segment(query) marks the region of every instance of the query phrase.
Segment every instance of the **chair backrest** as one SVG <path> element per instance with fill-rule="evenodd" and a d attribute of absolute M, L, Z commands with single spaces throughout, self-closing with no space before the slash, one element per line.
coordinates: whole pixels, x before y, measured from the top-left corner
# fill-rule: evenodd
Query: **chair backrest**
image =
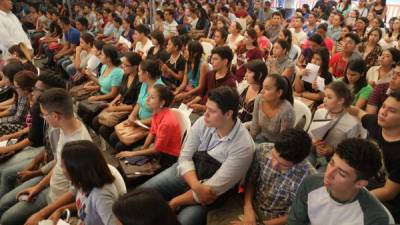
<path fill-rule="evenodd" d="M 171 108 L 170 110 L 175 114 L 180 124 L 181 132 L 181 140 L 183 144 L 183 141 L 191 127 L 191 122 L 188 115 L 187 115 L 179 109 Z"/>
<path fill-rule="evenodd" d="M 113 166 L 109 164 L 108 163 L 109 170 L 110 168 L 111 173 L 114 177 L 115 178 L 114 183 L 118 192 L 118 195 L 121 196 L 127 192 L 126 186 L 124 180 L 122 176 L 117 169 Z"/>
<path fill-rule="evenodd" d="M 212 49 L 215 47 L 210 43 L 206 42 L 201 42 L 201 44 L 203 48 L 204 53 L 207 57 L 211 56 Z"/>
<path fill-rule="evenodd" d="M 307 131 L 307 129 L 308 129 L 312 119 L 312 115 L 311 111 L 306 104 L 305 104 L 300 100 L 294 99 L 294 103 L 295 119 L 295 127 L 304 116 L 306 121 L 304 126 L 303 129 L 303 130 Z"/>

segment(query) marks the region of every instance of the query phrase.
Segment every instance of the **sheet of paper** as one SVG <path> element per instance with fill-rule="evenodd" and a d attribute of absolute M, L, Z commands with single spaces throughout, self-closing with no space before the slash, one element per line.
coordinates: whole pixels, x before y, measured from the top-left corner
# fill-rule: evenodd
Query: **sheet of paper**
<path fill-rule="evenodd" d="M 189 117 L 190 115 L 193 111 L 193 109 L 188 107 L 186 104 L 182 103 L 179 107 L 178 109 L 184 113 Z"/>
<path fill-rule="evenodd" d="M 322 120 L 320 121 L 313 121 L 310 126 L 309 131 L 310 134 L 313 139 L 317 140 L 321 140 L 332 126 L 333 126 L 333 120 Z"/>
<path fill-rule="evenodd" d="M 317 86 L 319 91 L 324 92 L 325 86 L 325 79 L 321 77 L 318 76 L 316 79 Z"/>
<path fill-rule="evenodd" d="M 125 44 L 129 47 L 127 48 L 131 48 L 132 43 L 128 40 L 122 36 L 120 36 L 118 43 Z"/>
<path fill-rule="evenodd" d="M 7 145 L 8 140 L 4 140 L 6 141 L 1 141 L 0 143 L 0 147 L 6 147 Z"/>
<path fill-rule="evenodd" d="M 309 70 L 309 72 L 307 76 L 302 76 L 302 80 L 309 83 L 312 83 L 315 79 L 317 77 L 320 66 L 316 65 L 317 64 L 308 63 L 306 67 L 306 70 Z"/>
<path fill-rule="evenodd" d="M 149 130 L 151 128 L 141 122 L 140 120 L 135 120 L 135 122 L 134 123 L 139 126 Z"/>

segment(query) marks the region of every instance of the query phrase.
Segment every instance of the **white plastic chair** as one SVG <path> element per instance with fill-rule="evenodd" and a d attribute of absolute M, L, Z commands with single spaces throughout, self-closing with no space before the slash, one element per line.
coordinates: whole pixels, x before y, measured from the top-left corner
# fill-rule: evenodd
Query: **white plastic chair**
<path fill-rule="evenodd" d="M 210 43 L 206 42 L 201 42 L 201 44 L 203 48 L 204 53 L 207 57 L 211 56 L 212 49 L 215 47 Z"/>
<path fill-rule="evenodd" d="M 126 186 L 124 180 L 122 176 L 117 169 L 113 166 L 109 164 L 108 163 L 109 170 L 110 168 L 111 173 L 114 177 L 115 178 L 114 182 L 114 186 L 115 184 L 119 196 L 121 196 L 127 192 Z"/>
<path fill-rule="evenodd" d="M 305 104 L 300 100 L 294 99 L 294 103 L 295 119 L 295 127 L 304 116 L 306 120 L 303 130 L 307 131 L 307 130 L 309 127 L 312 119 L 312 115 L 311 111 L 306 104 Z"/>
<path fill-rule="evenodd" d="M 187 136 L 184 134 L 188 133 L 191 127 L 191 122 L 188 115 L 187 115 L 179 109 L 171 108 L 171 110 L 176 116 L 180 124 L 181 132 L 181 140 L 183 144 L 184 138 Z"/>

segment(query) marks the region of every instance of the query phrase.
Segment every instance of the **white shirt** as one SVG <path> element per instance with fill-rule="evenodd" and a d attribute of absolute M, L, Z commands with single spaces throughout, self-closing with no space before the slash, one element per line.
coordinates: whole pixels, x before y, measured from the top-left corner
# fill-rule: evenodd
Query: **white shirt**
<path fill-rule="evenodd" d="M 290 28 L 289 30 L 291 31 L 293 39 L 292 37 L 292 43 L 298 46 L 302 46 L 300 45 L 303 44 L 306 39 L 307 41 L 307 35 L 301 28 L 301 31 L 300 32 L 296 32 L 294 28 Z"/>
<path fill-rule="evenodd" d="M 147 39 L 146 44 L 145 42 L 144 46 L 142 42 L 137 42 L 135 47 L 134 52 L 138 53 L 142 55 L 142 58 L 145 58 L 146 57 L 148 52 L 151 47 L 153 47 L 153 45 L 151 41 L 152 40 Z"/>
<path fill-rule="evenodd" d="M 7 13 L 1 10 L 0 11 L 0 48 L 3 52 L 3 54 L 7 53 L 9 48 L 14 45 L 18 44 L 22 41 L 29 49 L 33 49 L 29 39 L 27 35 L 24 31 L 22 27 L 22 25 L 16 16 L 11 12 Z"/>
<path fill-rule="evenodd" d="M 164 21 L 163 29 L 163 33 L 165 37 L 170 37 L 172 35 L 176 35 L 178 34 L 177 27 L 178 25 L 174 19 L 171 23 L 169 23 L 166 21 Z"/>

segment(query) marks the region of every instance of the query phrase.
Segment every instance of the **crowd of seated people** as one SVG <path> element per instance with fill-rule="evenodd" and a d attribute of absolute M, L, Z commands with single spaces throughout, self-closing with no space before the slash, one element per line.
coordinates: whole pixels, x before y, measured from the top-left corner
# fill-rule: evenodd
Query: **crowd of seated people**
<path fill-rule="evenodd" d="M 252 2 L 240 0 L 216 1 L 168 1 L 116 0 L 75 2 L 70 8 L 61 1 L 0 1 L 0 225 L 20 225 L 57 224 L 61 221 L 82 225 L 201 225 L 358 224 L 380 225 L 400 223 L 400 50 L 400 17 L 385 18 L 388 6 L 384 0 L 352 2 L 348 0 L 316 0 L 313 6 L 305 4 L 299 9 L 271 8 L 271 2 L 256 0 Z"/>

